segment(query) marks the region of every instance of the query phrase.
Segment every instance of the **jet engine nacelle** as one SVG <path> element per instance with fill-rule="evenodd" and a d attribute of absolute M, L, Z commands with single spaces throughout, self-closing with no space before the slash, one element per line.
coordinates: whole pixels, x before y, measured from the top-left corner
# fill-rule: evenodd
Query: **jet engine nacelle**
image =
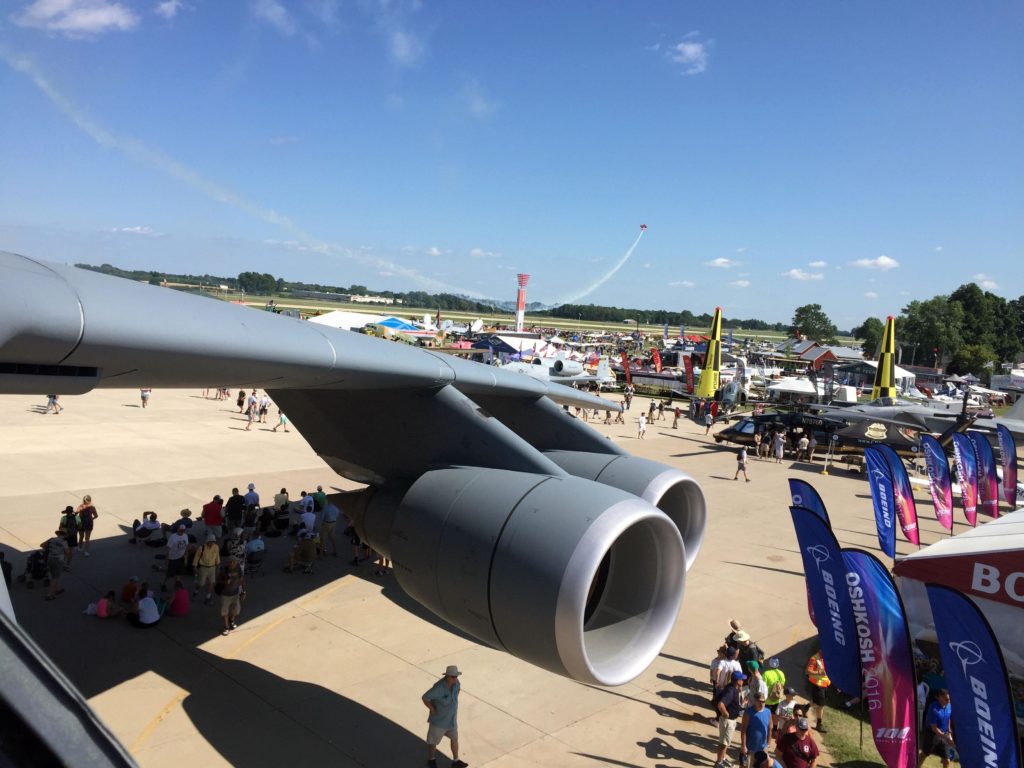
<path fill-rule="evenodd" d="M 653 461 L 632 456 L 570 451 L 548 450 L 545 455 L 564 470 L 572 475 L 625 491 L 646 501 L 663 511 L 676 526 L 684 542 L 687 571 L 692 566 L 703 542 L 707 518 L 707 509 L 704 494 L 695 480 L 684 472 Z"/>
<path fill-rule="evenodd" d="M 406 491 L 383 488 L 368 500 L 360 525 L 370 546 L 392 557 L 398 583 L 413 598 L 445 620 L 481 640 L 547 670 L 592 684 L 619 685 L 634 679 L 653 661 L 672 632 L 683 594 L 686 568 L 685 546 L 675 524 L 659 509 L 634 495 L 579 478 L 563 478 L 494 469 L 459 467 L 426 472 Z"/>
<path fill-rule="evenodd" d="M 583 374 L 584 370 L 583 364 L 577 361 L 557 359 L 552 366 L 553 374 L 557 376 L 574 376 Z"/>

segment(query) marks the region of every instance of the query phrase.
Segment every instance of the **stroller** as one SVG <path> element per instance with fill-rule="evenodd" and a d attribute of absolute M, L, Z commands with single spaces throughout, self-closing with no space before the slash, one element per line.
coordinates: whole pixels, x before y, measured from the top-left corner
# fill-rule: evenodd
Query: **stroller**
<path fill-rule="evenodd" d="M 19 583 L 25 583 L 28 588 L 34 588 L 36 581 L 41 581 L 45 587 L 49 585 L 49 577 L 47 565 L 48 559 L 48 553 L 47 548 L 43 547 L 30 553 L 27 559 L 25 571 L 16 578 Z"/>

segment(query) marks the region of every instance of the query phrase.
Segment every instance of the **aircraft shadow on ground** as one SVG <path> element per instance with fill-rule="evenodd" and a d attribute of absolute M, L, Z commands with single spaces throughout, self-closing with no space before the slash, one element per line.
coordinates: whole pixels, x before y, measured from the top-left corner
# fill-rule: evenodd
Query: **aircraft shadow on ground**
<path fill-rule="evenodd" d="M 111 588 L 119 595 L 121 586 L 134 574 L 158 593 L 163 575 L 152 567 L 163 567 L 163 548 L 127 544 L 128 535 L 92 541 L 90 559 L 75 554 L 71 571 L 60 578 L 65 592 L 52 602 L 42 600 L 47 590 L 41 582 L 32 589 L 15 580 L 10 591 L 18 622 L 88 699 L 151 672 L 188 691 L 182 705 L 196 728 L 231 764 L 269 764 L 294 760 L 338 758 L 339 752 L 368 767 L 407 764 L 422 758 L 423 740 L 385 718 L 323 686 L 283 678 L 247 662 L 213 655 L 199 647 L 220 634 L 223 627 L 217 604 L 204 606 L 201 599 L 193 601 L 188 617 L 164 617 L 156 629 L 139 631 L 120 618 L 103 621 L 82 612 Z M 445 623 L 406 595 L 391 576 L 373 577 L 371 562 L 349 567 L 344 555 L 319 559 L 312 574 L 282 572 L 295 539 L 286 536 L 267 541 L 267 554 L 260 573 L 248 579 L 248 596 L 243 606 L 238 633 L 245 632 L 245 623 L 346 576 L 354 576 L 380 587 L 382 597 L 416 616 L 473 643 L 480 642 Z M 283 729 L 259 733 L 233 712 L 251 712 L 253 707 L 278 709 Z M 29 552 L 1 546 L 17 577 L 24 573 Z M 346 663 L 346 659 L 309 658 L 312 674 L 320 665 Z M 192 577 L 182 580 L 191 589 Z M 283 648 L 282 653 L 300 652 Z"/>

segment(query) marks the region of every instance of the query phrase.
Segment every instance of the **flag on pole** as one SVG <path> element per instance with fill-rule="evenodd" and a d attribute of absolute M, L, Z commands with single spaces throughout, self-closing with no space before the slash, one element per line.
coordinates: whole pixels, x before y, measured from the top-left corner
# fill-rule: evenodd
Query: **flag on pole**
<path fill-rule="evenodd" d="M 876 522 L 876 526 L 880 549 L 890 557 L 895 557 L 894 492 L 893 481 L 887 460 L 875 446 L 870 446 L 865 449 L 865 459 Z"/>
<path fill-rule="evenodd" d="M 972 600 L 956 590 L 929 583 L 926 587 L 931 608 L 948 690 L 955 709 L 954 728 L 956 746 L 962 767 L 1022 768 L 1022 760 L 1014 713 L 1015 706 L 1000 645 L 987 620 Z"/>
<path fill-rule="evenodd" d="M 999 517 L 999 484 L 994 453 L 991 445 L 984 434 L 972 430 L 966 433 L 974 446 L 977 459 L 977 465 L 980 511 L 994 518 Z"/>
<path fill-rule="evenodd" d="M 902 460 L 893 448 L 886 444 L 881 444 L 874 447 L 884 455 L 889 466 L 893 483 L 895 508 L 903 535 L 912 544 L 919 545 L 920 541 L 917 520 L 916 504 L 908 473 Z"/>
<path fill-rule="evenodd" d="M 965 434 L 955 432 L 952 436 L 954 451 L 954 455 L 961 492 L 961 505 L 968 523 L 973 527 L 977 525 L 977 500 L 978 496 L 977 477 L 977 460 L 973 443 Z"/>
<path fill-rule="evenodd" d="M 827 510 L 818 492 L 810 484 L 803 480 L 790 477 L 789 484 L 793 506 L 810 510 L 816 514 L 831 528 Z"/>
<path fill-rule="evenodd" d="M 863 692 L 870 718 L 875 745 L 888 768 L 917 768 L 917 714 L 913 651 L 905 610 L 892 578 L 886 567 L 870 553 L 854 549 L 844 549 L 842 553 L 847 570 L 846 585 L 850 598 L 864 678 Z"/>
<path fill-rule="evenodd" d="M 1017 494 L 1017 460 L 1015 440 L 1012 434 L 1005 425 L 999 424 L 997 429 L 1003 473 L 1002 482 L 1003 497 L 1005 502 L 1013 508 L 1016 508 Z"/>
<path fill-rule="evenodd" d="M 953 505 L 951 481 L 948 460 L 944 451 L 937 439 L 930 435 L 922 434 L 921 441 L 929 478 L 929 486 L 936 518 L 942 527 L 948 530 L 952 530 L 953 523 L 952 518 Z"/>

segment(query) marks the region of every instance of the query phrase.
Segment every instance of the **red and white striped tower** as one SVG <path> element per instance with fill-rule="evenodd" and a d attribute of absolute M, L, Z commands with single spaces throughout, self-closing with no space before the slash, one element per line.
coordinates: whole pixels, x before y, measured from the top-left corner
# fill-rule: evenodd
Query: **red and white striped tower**
<path fill-rule="evenodd" d="M 516 318 L 515 331 L 522 332 L 524 328 L 526 297 L 526 286 L 530 276 L 527 274 L 517 274 L 518 286 Z"/>

